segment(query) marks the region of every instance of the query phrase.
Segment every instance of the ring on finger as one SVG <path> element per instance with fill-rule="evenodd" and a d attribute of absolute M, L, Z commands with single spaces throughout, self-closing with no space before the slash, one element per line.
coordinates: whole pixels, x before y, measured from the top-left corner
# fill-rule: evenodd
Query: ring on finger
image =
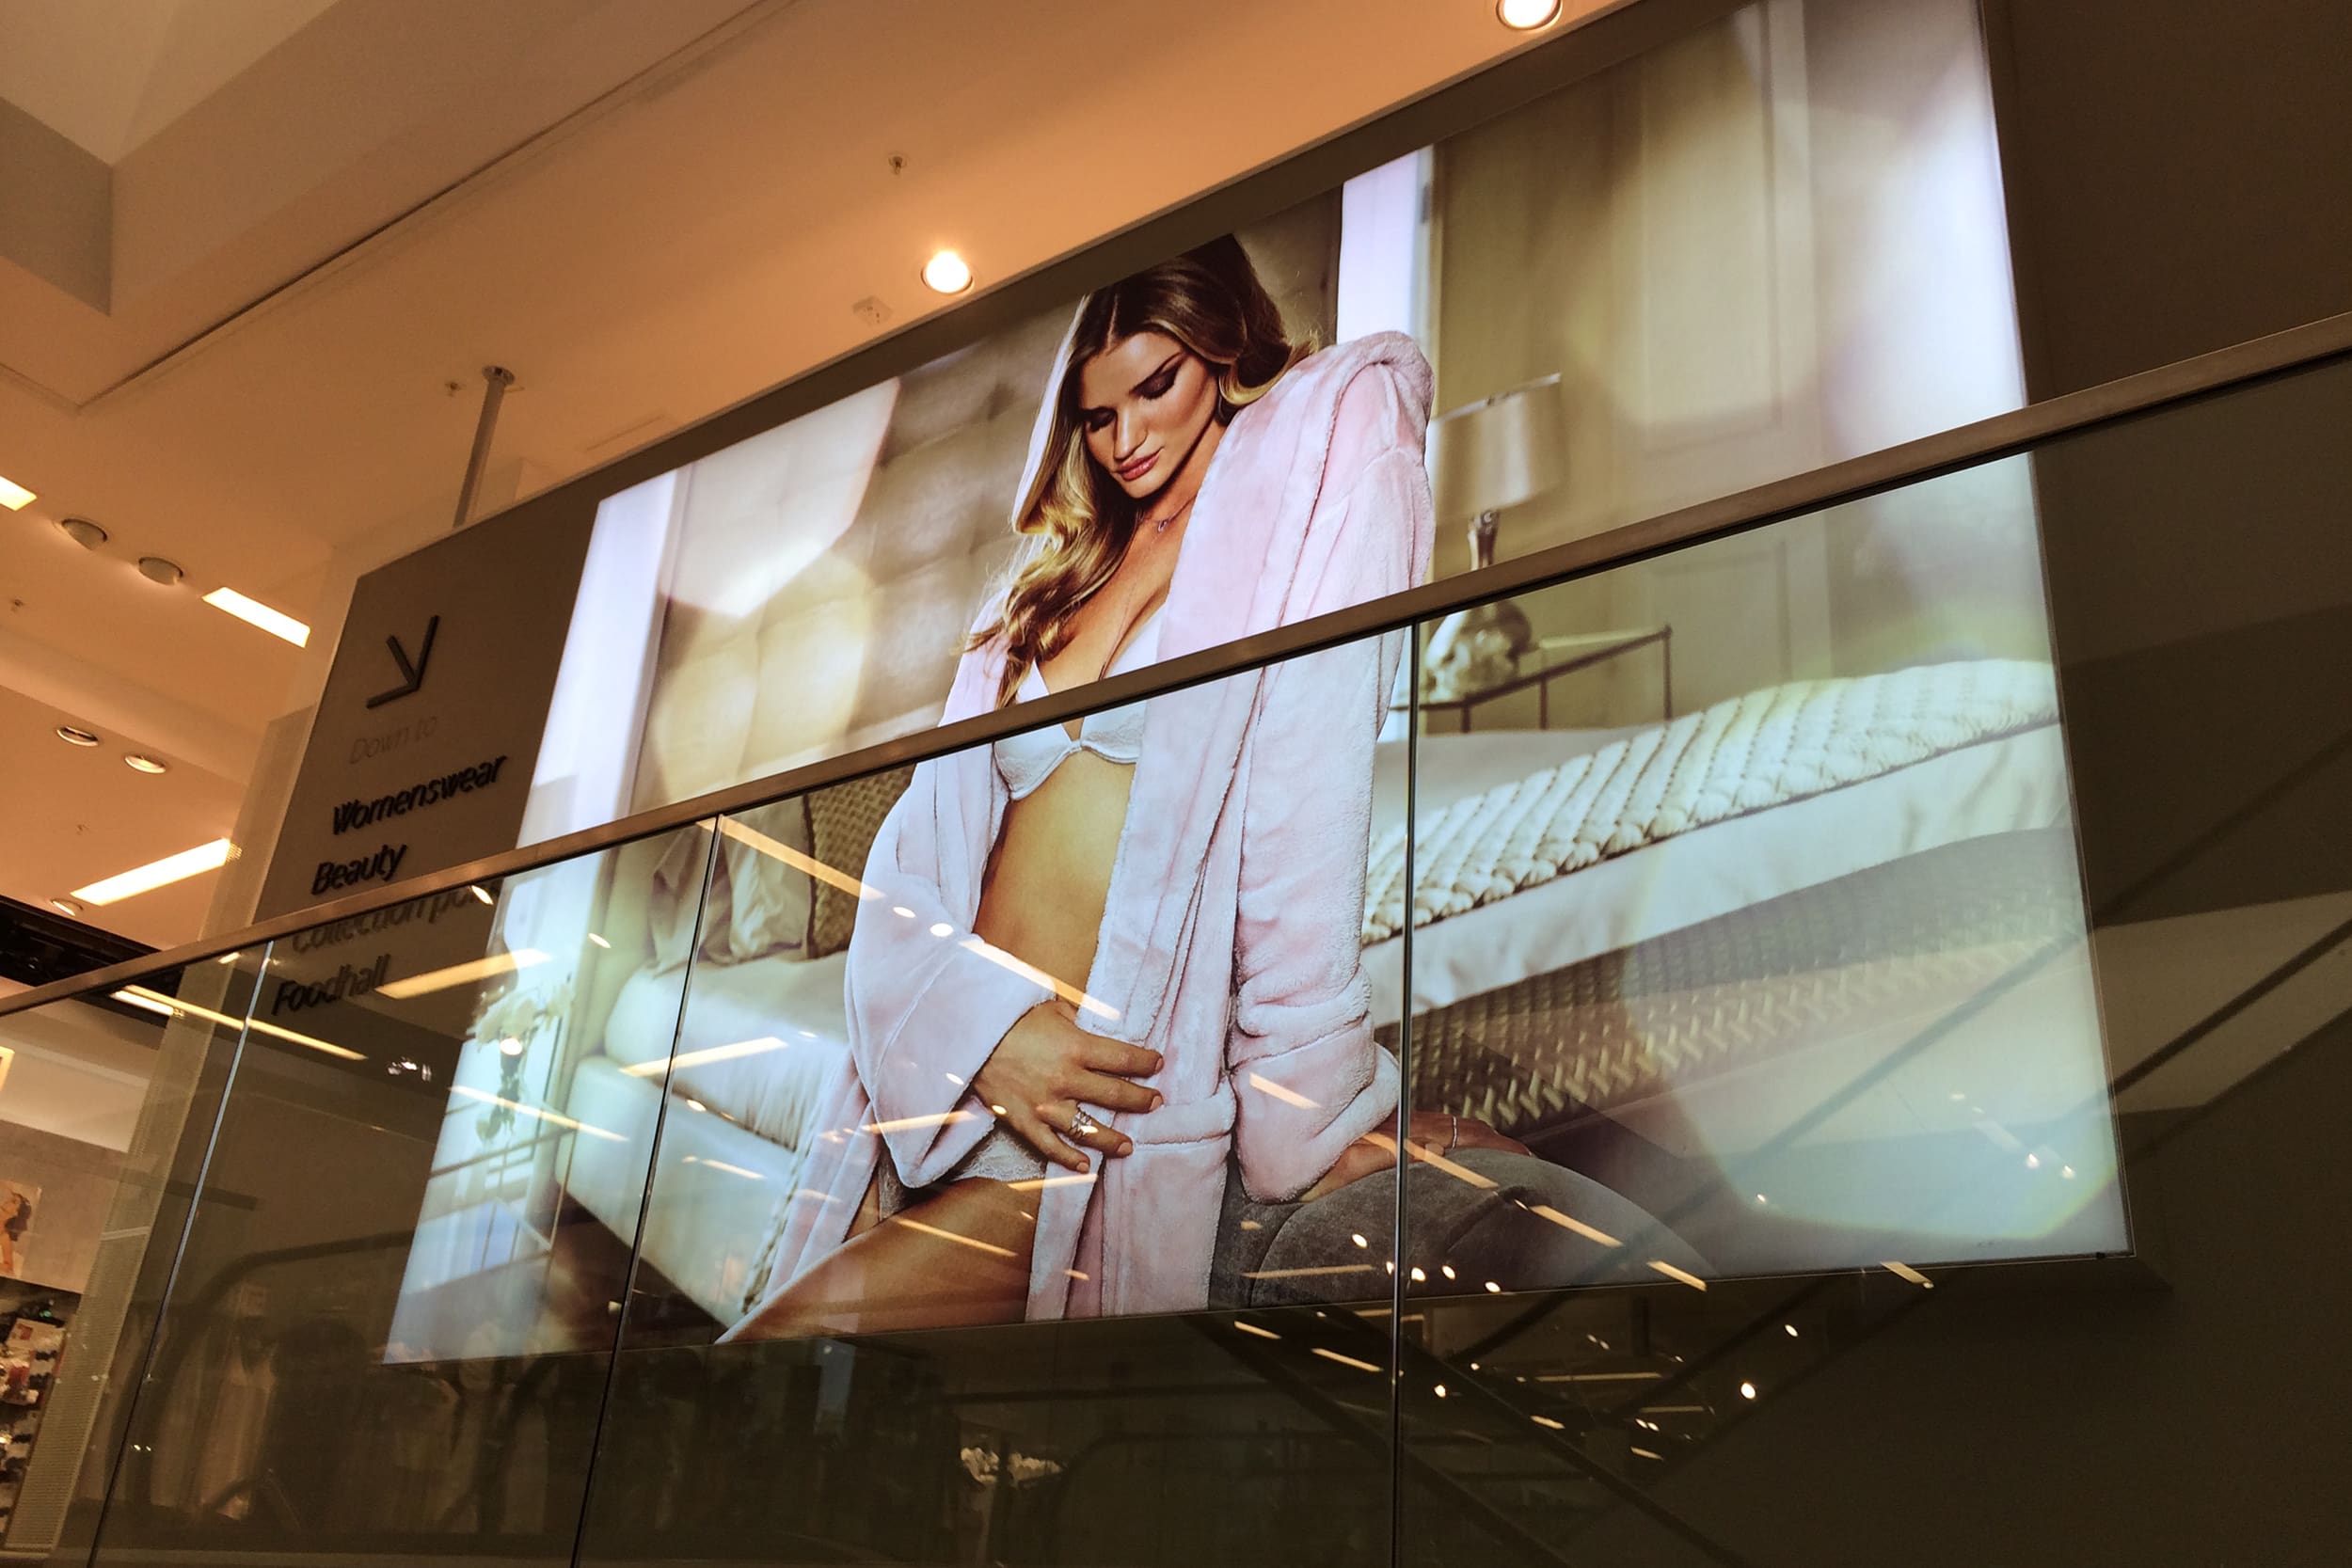
<path fill-rule="evenodd" d="M 1073 1136 L 1086 1137 L 1104 1131 L 1103 1124 L 1091 1116 L 1082 1105 L 1073 1110 L 1068 1130 Z"/>

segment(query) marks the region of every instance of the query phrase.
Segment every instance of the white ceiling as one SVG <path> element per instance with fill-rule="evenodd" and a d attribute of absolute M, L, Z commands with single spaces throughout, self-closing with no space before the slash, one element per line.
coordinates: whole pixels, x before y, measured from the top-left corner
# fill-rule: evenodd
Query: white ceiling
<path fill-rule="evenodd" d="M 115 162 L 218 89 L 332 5 L 336 0 L 0 0 L 0 98 L 17 104 L 105 163 Z"/>
<path fill-rule="evenodd" d="M 876 295 L 899 325 L 930 308 L 914 271 L 937 245 L 960 247 L 988 285 L 1047 261 L 1522 46 L 1482 0 L 1195 0 L 1180 15 L 1144 0 L 671 0 L 657 8 L 621 0 L 0 0 L 0 95 L 112 164 L 111 305 L 102 311 L 0 257 L 0 473 L 40 492 L 25 512 L 0 515 L 1 747 L 11 775 L 0 817 L 0 892 L 29 902 L 230 831 L 266 727 L 316 692 L 353 579 L 447 531 L 486 362 L 518 372 L 498 432 L 492 500 L 553 484 L 859 345 L 875 335 L 850 307 Z M 92 923 L 158 944 L 196 936 L 204 895 L 196 886 L 90 912 Z M 197 602 L 225 582 L 313 624 L 311 648 L 300 653 Z M 89 553 L 50 525 L 66 513 L 99 520 L 113 539 Z M 157 589 L 133 570 L 142 553 L 181 562 L 188 587 Z M 182 759 L 165 779 L 137 778 L 118 762 L 132 748 Z M 74 751 L 47 735 L 61 716 L 107 736 L 100 752 Z"/>

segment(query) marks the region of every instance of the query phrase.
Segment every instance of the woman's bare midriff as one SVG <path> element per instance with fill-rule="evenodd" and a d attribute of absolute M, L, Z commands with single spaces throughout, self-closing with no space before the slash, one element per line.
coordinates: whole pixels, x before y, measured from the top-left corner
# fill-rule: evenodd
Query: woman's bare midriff
<path fill-rule="evenodd" d="M 1076 990 L 1085 989 L 1091 970 L 1127 808 L 1134 768 L 1082 751 L 1069 757 L 1025 799 L 1009 804 L 988 869 L 974 929 L 979 937 Z"/>

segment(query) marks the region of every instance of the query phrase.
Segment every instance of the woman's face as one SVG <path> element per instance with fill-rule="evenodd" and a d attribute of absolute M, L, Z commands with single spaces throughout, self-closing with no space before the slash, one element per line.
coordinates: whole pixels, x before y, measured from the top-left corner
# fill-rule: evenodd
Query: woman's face
<path fill-rule="evenodd" d="M 1117 341 L 1082 365 L 1079 377 L 1079 420 L 1089 456 L 1130 497 L 1141 502 L 1159 493 L 1180 471 L 1214 419 L 1217 402 L 1216 379 L 1208 364 L 1168 335 L 1149 330 Z"/>

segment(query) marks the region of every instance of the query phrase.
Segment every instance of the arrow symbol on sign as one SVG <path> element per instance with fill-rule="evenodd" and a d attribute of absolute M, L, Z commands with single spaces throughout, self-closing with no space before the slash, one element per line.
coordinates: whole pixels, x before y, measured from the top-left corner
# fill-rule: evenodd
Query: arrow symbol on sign
<path fill-rule="evenodd" d="M 386 643 L 403 677 L 403 683 L 366 699 L 366 707 L 373 708 L 411 693 L 421 688 L 433 649 L 438 626 L 438 615 L 429 619 L 419 655 L 412 663 L 397 636 L 387 635 Z"/>

